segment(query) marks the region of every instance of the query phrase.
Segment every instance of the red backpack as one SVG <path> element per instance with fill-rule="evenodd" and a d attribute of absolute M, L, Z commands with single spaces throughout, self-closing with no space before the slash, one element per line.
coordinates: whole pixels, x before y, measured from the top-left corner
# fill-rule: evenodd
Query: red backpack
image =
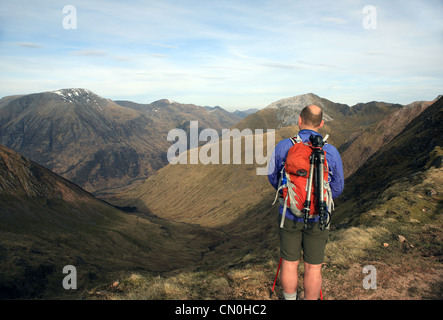
<path fill-rule="evenodd" d="M 333 204 L 331 190 L 329 184 L 329 171 L 325 152 L 322 145 L 326 143 L 327 136 L 323 139 L 321 143 L 312 142 L 315 136 L 311 136 L 310 141 L 304 143 L 298 135 L 291 139 L 293 145 L 288 152 L 284 167 L 281 172 L 279 185 L 274 203 L 280 195 L 280 202 L 283 206 L 282 218 L 280 227 L 283 227 L 284 223 L 286 210 L 290 209 L 293 214 L 299 218 L 304 218 L 305 226 L 309 219 L 315 218 L 319 217 L 320 222 L 325 227 L 329 227 L 330 213 L 333 209 Z M 319 191 L 323 193 L 323 199 L 319 203 L 318 198 Z M 322 167 L 320 172 L 317 167 Z M 313 156 L 316 152 L 319 156 Z"/>

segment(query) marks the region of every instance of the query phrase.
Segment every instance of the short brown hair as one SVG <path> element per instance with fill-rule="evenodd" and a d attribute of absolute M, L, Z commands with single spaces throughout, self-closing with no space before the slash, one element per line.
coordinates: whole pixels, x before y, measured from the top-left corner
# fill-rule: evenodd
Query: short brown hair
<path fill-rule="evenodd" d="M 316 111 L 311 104 L 302 109 L 300 113 L 300 117 L 302 118 L 304 123 L 310 126 L 317 127 L 319 127 L 321 123 L 323 117 L 323 113 L 321 109 L 319 107 L 320 112 L 314 112 Z"/>

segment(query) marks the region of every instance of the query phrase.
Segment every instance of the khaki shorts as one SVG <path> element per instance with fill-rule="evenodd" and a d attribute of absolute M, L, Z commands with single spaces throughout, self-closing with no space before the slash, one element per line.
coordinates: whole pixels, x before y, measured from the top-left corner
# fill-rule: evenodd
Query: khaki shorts
<path fill-rule="evenodd" d="M 308 228 L 304 230 L 304 222 L 299 222 L 291 220 L 286 217 L 283 228 L 279 228 L 280 242 L 280 252 L 282 258 L 288 261 L 296 261 L 300 260 L 302 250 L 303 252 L 303 260 L 310 264 L 322 264 L 324 260 L 324 253 L 329 234 L 329 229 L 321 230 L 319 228 L 318 222 L 308 223 Z M 279 225 L 280 227 L 281 214 L 279 214 Z"/>

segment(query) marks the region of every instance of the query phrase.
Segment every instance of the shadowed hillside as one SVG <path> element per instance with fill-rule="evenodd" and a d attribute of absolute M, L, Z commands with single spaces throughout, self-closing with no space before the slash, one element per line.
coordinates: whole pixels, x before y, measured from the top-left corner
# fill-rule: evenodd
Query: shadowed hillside
<path fill-rule="evenodd" d="M 175 223 L 144 215 L 127 214 L 96 198 L 76 185 L 54 174 L 48 170 L 7 148 L 0 145 L 0 298 L 34 298 L 77 297 L 87 289 L 111 279 L 121 273 L 136 270 L 153 273 L 163 272 L 180 268 L 195 267 L 212 247 L 225 240 L 224 234 L 216 231 L 209 231 L 199 227 Z M 77 268 L 78 290 L 64 290 L 61 284 L 64 277 L 62 270 L 65 265 L 72 265 Z"/>
<path fill-rule="evenodd" d="M 440 98 L 414 119 L 396 136 L 387 144 L 380 149 L 371 157 L 352 175 L 346 181 L 346 190 L 339 200 L 349 206 L 354 205 L 353 213 L 344 214 L 348 220 L 359 215 L 358 213 L 376 206 L 382 194 L 398 180 L 411 182 L 414 177 L 418 177 L 427 170 L 434 167 L 441 169 L 443 134 L 442 120 L 443 110 L 443 99 Z"/>
<path fill-rule="evenodd" d="M 415 102 L 405 106 L 402 108 L 389 114 L 379 122 L 371 126 L 363 131 L 357 132 L 350 137 L 347 143 L 341 146 L 342 155 L 345 178 L 354 172 L 368 159 L 377 151 L 393 139 L 397 134 L 401 132 L 408 123 L 426 109 L 426 108 L 437 100 L 431 101 Z"/>

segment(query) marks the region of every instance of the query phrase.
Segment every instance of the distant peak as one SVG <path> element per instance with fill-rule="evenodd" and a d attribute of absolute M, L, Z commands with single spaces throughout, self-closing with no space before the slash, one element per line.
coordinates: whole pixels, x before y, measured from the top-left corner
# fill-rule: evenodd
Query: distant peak
<path fill-rule="evenodd" d="M 215 106 L 213 107 L 209 106 L 205 106 L 204 108 L 211 112 L 215 111 L 220 110 L 224 111 L 224 109 L 219 106 Z"/>
<path fill-rule="evenodd" d="M 334 119 L 328 113 L 329 111 L 326 102 L 328 101 L 312 93 L 304 94 L 278 100 L 267 106 L 265 109 L 275 109 L 276 113 L 277 120 L 281 123 L 281 126 L 289 126 L 298 124 L 298 119 L 301 112 L 306 106 L 311 105 L 316 105 L 323 109 L 323 121 L 330 121 Z"/>
<path fill-rule="evenodd" d="M 289 107 L 297 109 L 302 109 L 308 105 L 311 104 L 319 103 L 320 97 L 312 93 L 305 93 L 307 94 L 298 95 L 293 97 L 285 98 L 279 100 L 267 106 L 266 108 L 271 109 L 278 109 L 281 107 Z"/>
<path fill-rule="evenodd" d="M 105 99 L 87 89 L 81 88 L 68 88 L 66 89 L 61 89 L 51 92 L 60 96 L 61 96 L 63 102 L 70 103 L 75 103 L 90 104 L 96 107 L 101 110 L 102 109 L 99 104 L 100 101 L 96 101 Z"/>
<path fill-rule="evenodd" d="M 61 89 L 51 92 L 61 95 L 67 94 L 69 93 L 77 95 L 84 94 L 93 94 L 90 90 L 82 88 L 67 88 L 65 89 Z"/>
<path fill-rule="evenodd" d="M 175 101 L 168 99 L 161 99 L 153 102 L 156 103 L 166 103 L 171 104 L 175 102 Z"/>

